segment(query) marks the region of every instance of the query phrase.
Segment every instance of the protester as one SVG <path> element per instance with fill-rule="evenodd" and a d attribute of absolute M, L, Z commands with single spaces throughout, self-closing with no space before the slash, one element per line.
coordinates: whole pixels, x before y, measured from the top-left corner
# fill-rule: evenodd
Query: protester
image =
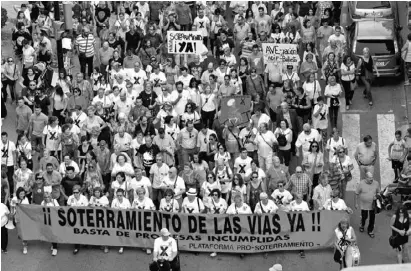
<path fill-rule="evenodd" d="M 346 262 L 346 254 L 351 252 L 348 249 L 351 245 L 357 241 L 354 229 L 349 224 L 348 220 L 344 219 L 339 222 L 337 228 L 335 229 L 336 239 L 334 244 L 335 248 L 334 257 L 334 261 L 340 264 L 340 270 L 347 267 L 351 266 L 351 264 Z"/>
<path fill-rule="evenodd" d="M 391 219 L 390 223 L 392 231 L 392 235 L 390 238 L 390 245 L 396 250 L 398 263 L 399 264 L 405 263 L 403 259 L 406 252 L 406 248 L 405 247 L 408 242 L 409 236 L 411 234 L 410 227 L 409 215 L 408 211 L 405 206 L 399 206 L 394 214 Z"/>

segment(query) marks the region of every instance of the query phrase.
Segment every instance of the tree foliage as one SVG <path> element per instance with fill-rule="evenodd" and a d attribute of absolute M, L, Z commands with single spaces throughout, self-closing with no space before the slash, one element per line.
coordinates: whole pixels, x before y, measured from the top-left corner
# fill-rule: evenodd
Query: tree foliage
<path fill-rule="evenodd" d="M 3 28 L 5 26 L 8 19 L 7 14 L 7 10 L 5 8 L 1 8 L 1 28 Z"/>

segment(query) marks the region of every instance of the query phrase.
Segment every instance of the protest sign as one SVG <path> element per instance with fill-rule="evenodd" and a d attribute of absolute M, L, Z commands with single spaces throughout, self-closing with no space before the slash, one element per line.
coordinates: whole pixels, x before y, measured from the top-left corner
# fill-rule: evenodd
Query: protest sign
<path fill-rule="evenodd" d="M 280 63 L 284 65 L 291 65 L 295 66 L 299 63 L 300 59 L 297 49 L 297 44 L 281 44 L 267 43 L 263 43 L 262 45 L 264 61 L 266 63 Z"/>
<path fill-rule="evenodd" d="M 232 96 L 222 97 L 221 102 L 221 113 L 219 117 L 219 121 L 222 125 L 226 124 L 229 126 L 234 126 L 243 125 L 249 122 L 251 115 L 251 96 L 247 95 L 236 95 Z"/>
<path fill-rule="evenodd" d="M 167 34 L 168 49 L 168 53 L 173 54 L 200 54 L 202 51 L 203 37 L 200 32 L 194 31 L 168 31 Z"/>
<path fill-rule="evenodd" d="M 35 205 L 18 205 L 17 210 L 19 232 L 22 240 L 40 240 L 58 243 L 139 247 L 146 248 L 153 247 L 154 239 L 159 237 L 161 228 L 166 227 L 178 240 L 179 250 L 209 252 L 251 253 L 286 250 L 307 250 L 331 247 L 335 239 L 334 231 L 341 219 L 348 216 L 346 212 L 338 211 L 287 212 L 279 212 L 275 214 L 255 215 L 223 215 L 168 213 L 148 210 L 117 210 L 109 208 L 71 207 L 47 207 Z"/>

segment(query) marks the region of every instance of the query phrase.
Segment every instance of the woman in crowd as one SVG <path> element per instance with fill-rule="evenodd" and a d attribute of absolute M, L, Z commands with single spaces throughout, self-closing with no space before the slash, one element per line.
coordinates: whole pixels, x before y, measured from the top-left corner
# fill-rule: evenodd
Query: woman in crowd
<path fill-rule="evenodd" d="M 15 192 L 14 190 L 13 193 L 16 193 L 19 188 L 23 188 L 27 195 L 31 202 L 31 190 L 30 188 L 34 178 L 33 173 L 27 166 L 27 160 L 23 158 L 19 160 L 19 168 L 14 172 L 13 179 Z"/>
<path fill-rule="evenodd" d="M 44 198 L 40 205 L 45 206 L 54 207 L 58 207 L 59 205 L 57 199 L 53 199 L 51 193 L 51 191 L 44 193 Z M 52 256 L 56 256 L 57 254 L 57 243 L 52 243 L 51 247 L 52 255 Z M 71 206 L 70 204 L 69 206 Z M 77 246 L 79 246 L 78 244 Z"/>
<path fill-rule="evenodd" d="M 340 69 L 334 52 L 330 52 L 327 56 L 322 68 L 322 75 L 325 76 L 320 79 L 326 79 L 326 84 L 329 84 L 329 77 L 334 76 L 336 79 L 336 81 L 339 77 L 339 73 Z"/>
<path fill-rule="evenodd" d="M 208 213 L 213 214 L 225 214 L 225 213 L 227 209 L 227 202 L 222 198 L 221 197 L 221 191 L 217 188 L 210 190 L 210 197 L 208 198 L 204 198 L 204 204 Z M 217 256 L 217 252 L 213 252 L 209 255 L 213 258 Z"/>
<path fill-rule="evenodd" d="M 373 105 L 373 101 L 371 89 L 372 81 L 373 83 L 374 77 L 373 72 L 375 71 L 377 75 L 378 78 L 379 76 L 379 72 L 376 65 L 373 60 L 373 58 L 368 47 L 363 48 L 363 55 L 359 60 L 357 66 L 357 75 L 360 78 L 362 83 L 364 84 L 365 88 L 363 92 L 364 98 L 368 99 L 369 101 L 369 105 L 371 106 Z"/>
<path fill-rule="evenodd" d="M 113 200 L 111 204 L 111 208 L 120 210 L 124 210 L 131 209 L 131 205 L 129 200 L 124 196 L 126 192 L 126 191 L 121 188 L 118 188 L 115 193 L 115 197 Z M 125 248 L 121 247 L 119 249 L 119 254 L 123 254 L 124 249 Z"/>
<path fill-rule="evenodd" d="M 334 257 L 334 261 L 340 264 L 340 270 L 347 267 L 352 265 L 346 262 L 347 254 L 351 253 L 352 248 L 350 248 L 356 241 L 356 236 L 354 230 L 350 225 L 347 219 L 344 218 L 338 225 L 336 229 L 335 228 L 336 239 L 334 244 L 335 248 Z"/>
<path fill-rule="evenodd" d="M 318 63 L 314 62 L 314 56 L 312 53 L 308 53 L 305 57 L 300 67 L 300 75 L 301 81 L 308 81 L 309 76 L 313 76 L 315 80 L 318 69 L 317 64 Z"/>
<path fill-rule="evenodd" d="M 231 195 L 229 203 L 233 200 L 235 195 L 239 193 L 242 197 L 244 202 L 248 202 L 247 186 L 244 182 L 242 175 L 237 173 L 238 174 L 234 174 L 232 182 L 232 186 L 231 191 L 230 190 Z"/>
<path fill-rule="evenodd" d="M 20 161 L 22 159 L 26 159 L 27 163 L 27 168 L 31 170 L 33 170 L 32 150 L 31 142 L 28 141 L 27 136 L 23 134 L 24 135 L 20 135 L 19 138 L 17 146 L 17 153 L 18 161 Z"/>
<path fill-rule="evenodd" d="M 312 181 L 312 187 L 316 187 L 318 185 L 319 181 L 319 177 L 321 174 L 323 170 L 324 163 L 323 154 L 320 150 L 319 142 L 315 141 L 313 141 L 310 145 L 309 149 L 308 154 L 304 156 L 302 164 L 305 170 L 305 171 L 310 177 Z"/>
<path fill-rule="evenodd" d="M 73 94 L 75 95 L 71 95 L 67 100 L 67 112 L 72 112 L 78 104 L 82 109 L 86 109 L 89 103 L 88 102 L 82 94 L 80 89 L 78 88 L 74 88 L 73 90 Z"/>
<path fill-rule="evenodd" d="M 356 72 L 355 65 L 350 56 L 346 55 L 344 58 L 340 68 L 341 72 L 341 81 L 343 89 L 344 89 L 346 102 L 346 109 L 348 110 L 350 107 L 354 93 L 354 86 L 356 81 L 355 76 Z"/>
<path fill-rule="evenodd" d="M 68 102 L 68 98 L 61 87 L 57 87 L 51 97 L 51 107 L 53 110 L 53 116 L 57 117 L 60 125 L 63 125 L 65 122 L 67 106 Z"/>
<path fill-rule="evenodd" d="M 64 94 L 68 95 L 66 96 L 71 96 L 71 91 L 72 85 L 71 81 L 70 76 L 68 76 L 66 71 L 65 69 L 61 69 L 59 72 L 59 75 L 56 84 L 62 88 Z M 86 107 L 81 107 L 84 108 Z"/>
<path fill-rule="evenodd" d="M 327 99 L 327 103 L 329 110 L 330 121 L 333 128 L 337 127 L 337 123 L 338 115 L 340 108 L 340 99 L 342 91 L 341 86 L 336 80 L 338 79 L 335 76 L 331 75 L 328 78 L 328 83 L 326 87 L 325 88 L 324 95 Z"/>
<path fill-rule="evenodd" d="M 325 201 L 323 208 L 326 210 L 337 211 L 348 211 L 349 209 L 346 204 L 344 200 L 340 198 L 340 193 L 338 190 L 334 190 L 331 194 L 331 198 Z"/>
<path fill-rule="evenodd" d="M 88 138 L 90 138 L 93 127 L 97 126 L 99 131 L 103 130 L 107 125 L 100 117 L 95 115 L 96 110 L 95 106 L 89 106 L 87 109 L 87 117 L 83 123 L 82 127 L 81 127 L 84 133 L 85 132 L 86 133 Z"/>
<path fill-rule="evenodd" d="M 256 172 L 252 172 L 250 182 L 248 183 L 247 190 L 247 197 L 245 197 L 249 200 L 247 202 L 252 210 L 254 210 L 256 205 L 260 200 L 259 195 L 263 192 L 267 192 L 266 185 L 263 181 L 258 178 L 258 173 Z"/>
<path fill-rule="evenodd" d="M 171 189 L 166 189 L 164 193 L 164 197 L 162 200 L 161 198 L 159 210 L 161 211 L 173 213 L 178 213 L 180 208 L 178 201 L 175 199 L 174 198 L 174 191 Z"/>
<path fill-rule="evenodd" d="M 403 259 L 406 252 L 407 251 L 405 247 L 409 240 L 409 235 L 411 234 L 409 213 L 405 206 L 399 206 L 394 214 L 391 219 L 390 224 L 392 231 L 392 235 L 390 238 L 390 244 L 396 252 L 397 254 L 398 265 L 404 263 Z"/>
<path fill-rule="evenodd" d="M 8 98 L 7 87 L 8 85 L 9 87 L 10 94 L 11 96 L 12 102 L 16 101 L 17 96 L 16 95 L 15 90 L 15 86 L 17 81 L 20 77 L 20 70 L 12 57 L 8 57 L 7 59 L 7 63 L 2 64 L 1 76 L 2 80 L 1 79 L 2 87 L 2 100 L 4 99 L 6 102 Z M 23 88 L 28 86 L 29 81 L 24 82 L 24 78 L 23 81 L 21 80 L 20 84 Z"/>
<path fill-rule="evenodd" d="M 215 175 L 221 186 L 221 190 L 222 196 L 226 201 L 229 201 L 229 191 L 231 190 L 232 184 L 232 177 L 233 173 L 229 165 L 228 166 L 228 162 L 224 162 L 224 160 L 220 158 L 216 160 L 216 167 L 212 170 Z"/>
<path fill-rule="evenodd" d="M 21 222 L 18 220 L 18 216 L 15 216 L 17 211 L 16 209 L 17 205 L 22 204 L 30 204 L 28 199 L 26 196 L 26 192 L 24 188 L 22 187 L 18 187 L 14 197 L 11 201 L 10 204 L 10 212 L 14 219 L 14 222 L 17 224 Z M 28 252 L 27 241 L 22 240 L 23 250 L 23 254 L 27 254 Z"/>

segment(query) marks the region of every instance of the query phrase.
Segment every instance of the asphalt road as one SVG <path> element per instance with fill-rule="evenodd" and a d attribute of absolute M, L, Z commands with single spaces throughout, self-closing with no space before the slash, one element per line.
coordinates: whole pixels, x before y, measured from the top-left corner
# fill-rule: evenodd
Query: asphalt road
<path fill-rule="evenodd" d="M 71 245 L 59 245 L 58 256 L 52 257 L 50 251 L 50 245 L 44 242 L 36 241 L 29 242 L 27 255 L 23 255 L 21 242 L 17 237 L 16 230 L 9 231 L 9 254 L 2 254 L 1 266 L 2 270 L 15 271 L 23 270 L 28 271 L 57 270 L 65 271 L 80 270 L 98 270 L 103 271 L 120 270 L 148 270 L 148 265 L 151 260 L 151 256 L 147 256 L 141 249 L 125 249 L 124 254 L 120 255 L 114 247 L 109 253 L 105 254 L 98 248 L 84 248 L 74 257 Z M 338 126 L 344 135 L 349 138 L 349 144 L 355 146 L 365 134 L 371 134 L 378 145 L 386 144 L 385 139 L 388 133 L 393 135 L 396 129 L 404 130 L 408 124 L 406 117 L 406 107 L 402 78 L 393 79 L 378 79 L 373 87 L 374 105 L 371 109 L 362 97 L 362 87 L 356 90 L 351 111 L 340 114 Z M 268 258 L 264 259 L 262 254 L 248 255 L 242 260 L 235 254 L 220 254 L 215 258 L 210 258 L 207 252 L 197 256 L 187 252 L 181 252 L 182 271 L 195 270 L 253 271 L 266 270 L 275 263 L 282 263 L 284 270 L 316 270 L 321 271 L 338 270 L 338 265 L 333 262 L 333 250 L 331 249 L 307 251 L 305 259 L 301 259 L 297 252 L 279 252 L 269 253 Z M 365 234 L 358 232 L 359 222 L 359 212 L 355 211 L 351 218 L 351 223 L 356 231 L 361 255 L 361 265 L 391 264 L 396 262 L 395 252 L 388 246 L 388 239 L 390 235 L 389 221 L 393 212 L 383 212 L 377 216 L 375 232 L 376 236 L 373 240 Z M 2 131 L 7 131 L 12 139 L 16 138 L 14 123 L 14 106 L 7 104 L 9 114 L 2 124 Z M 381 176 L 386 176 L 386 165 L 379 166 L 385 162 L 381 159 L 377 162 L 376 177 L 382 180 Z M 10 54 L 11 50 L 9 41 L 2 38 L 2 55 Z M 353 192 L 349 190 L 347 204 L 353 208 Z M 405 26 L 402 34 L 406 36 L 408 30 Z M 405 16 L 401 15 L 401 22 L 405 22 Z M 380 132 L 387 126 L 388 130 L 383 133 Z M 350 131 L 354 129 L 358 130 L 353 135 Z M 384 183 L 391 180 L 383 180 Z"/>

